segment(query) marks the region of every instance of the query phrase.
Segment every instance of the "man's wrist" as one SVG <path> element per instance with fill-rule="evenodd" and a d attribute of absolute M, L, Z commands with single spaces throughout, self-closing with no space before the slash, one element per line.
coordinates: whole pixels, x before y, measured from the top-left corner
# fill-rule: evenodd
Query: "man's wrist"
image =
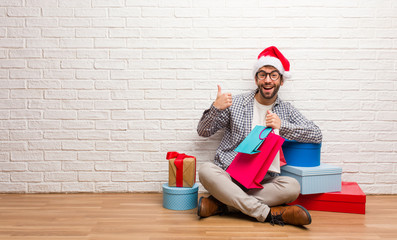
<path fill-rule="evenodd" d="M 220 108 L 216 102 L 212 102 L 214 103 L 212 104 L 216 109 L 220 110 Z"/>
<path fill-rule="evenodd" d="M 214 102 L 211 106 L 211 109 L 217 112 L 221 112 L 222 110 L 218 108 L 215 104 Z"/>

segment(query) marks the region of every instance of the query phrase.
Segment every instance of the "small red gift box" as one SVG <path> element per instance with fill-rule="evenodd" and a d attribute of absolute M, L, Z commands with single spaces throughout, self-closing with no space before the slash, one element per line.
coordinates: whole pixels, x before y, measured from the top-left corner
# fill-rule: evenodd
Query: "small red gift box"
<path fill-rule="evenodd" d="M 300 205 L 304 207 L 309 210 L 328 211 L 333 212 L 352 213 L 365 214 L 365 210 L 366 196 L 361 189 L 357 183 L 353 182 L 342 182 L 342 187 L 341 192 L 334 192 L 318 194 L 299 195 L 298 199 L 288 205 Z"/>

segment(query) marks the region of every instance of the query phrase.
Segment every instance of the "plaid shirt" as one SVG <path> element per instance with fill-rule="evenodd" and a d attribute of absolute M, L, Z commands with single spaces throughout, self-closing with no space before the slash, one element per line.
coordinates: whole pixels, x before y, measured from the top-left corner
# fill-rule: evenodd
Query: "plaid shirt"
<path fill-rule="evenodd" d="M 219 110 L 212 105 L 209 109 L 205 110 L 201 119 L 198 124 L 197 130 L 199 135 L 204 137 L 208 137 L 214 134 L 220 129 L 225 128 L 224 136 L 216 152 L 214 163 L 225 170 L 230 165 L 237 153 L 233 150 L 242 142 L 252 129 L 252 125 L 254 97 L 258 90 L 247 93 L 233 96 L 233 104 L 228 108 L 224 110 Z M 277 114 L 281 120 L 281 127 L 279 131 L 280 136 L 292 140 L 308 143 L 321 143 L 322 139 L 321 129 L 311 121 L 307 119 L 295 108 L 290 103 L 280 100 L 277 96 L 272 112 Z"/>

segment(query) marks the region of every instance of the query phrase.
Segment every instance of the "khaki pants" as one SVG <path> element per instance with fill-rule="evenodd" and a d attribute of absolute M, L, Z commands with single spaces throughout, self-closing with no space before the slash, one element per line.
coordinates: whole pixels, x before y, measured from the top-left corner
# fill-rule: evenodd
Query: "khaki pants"
<path fill-rule="evenodd" d="M 201 183 L 207 190 L 210 194 L 223 203 L 227 205 L 230 211 L 234 211 L 238 210 L 247 215 L 256 218 L 259 222 L 264 222 L 270 210 L 270 207 L 280 205 L 294 201 L 299 196 L 300 188 L 300 183 L 293 178 L 285 176 L 280 176 L 272 177 L 267 174 L 262 182 L 263 189 L 256 189 L 244 190 L 237 185 L 227 172 L 214 164 L 209 162 L 201 165 L 199 172 L 199 178 Z"/>

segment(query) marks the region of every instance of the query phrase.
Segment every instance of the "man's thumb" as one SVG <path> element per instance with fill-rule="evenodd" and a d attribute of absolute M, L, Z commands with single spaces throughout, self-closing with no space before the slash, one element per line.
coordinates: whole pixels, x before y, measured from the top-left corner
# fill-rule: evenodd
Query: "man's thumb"
<path fill-rule="evenodd" d="M 220 85 L 217 85 L 218 89 L 217 96 L 221 95 L 221 89 Z"/>
<path fill-rule="evenodd" d="M 269 110 L 268 109 L 267 114 L 272 114 L 271 110 Z"/>

